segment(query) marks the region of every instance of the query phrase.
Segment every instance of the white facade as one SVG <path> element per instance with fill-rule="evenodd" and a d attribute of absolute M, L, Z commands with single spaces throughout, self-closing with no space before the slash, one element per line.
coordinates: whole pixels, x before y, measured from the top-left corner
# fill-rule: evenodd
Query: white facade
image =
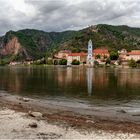
<path fill-rule="evenodd" d="M 77 60 L 80 61 L 80 56 L 75 56 L 69 55 L 67 58 L 67 65 L 71 65 L 71 64 L 73 60 Z"/>
<path fill-rule="evenodd" d="M 140 60 L 140 54 L 133 54 L 126 56 L 126 60 L 131 60 L 132 59 L 136 61 Z"/>
<path fill-rule="evenodd" d="M 87 62 L 88 65 L 93 65 L 93 54 L 92 56 L 93 52 L 92 42 L 93 41 L 89 40 L 88 45 L 88 49 Z"/>

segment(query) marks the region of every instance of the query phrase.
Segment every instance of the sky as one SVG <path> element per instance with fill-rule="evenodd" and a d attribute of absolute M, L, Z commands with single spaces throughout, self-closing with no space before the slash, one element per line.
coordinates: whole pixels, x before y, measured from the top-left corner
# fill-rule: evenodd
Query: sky
<path fill-rule="evenodd" d="M 14 30 L 14 31 L 27 28 L 32 29 L 37 29 L 46 31 L 50 32 L 51 31 L 78 30 L 86 27 L 90 25 L 104 24 L 119 25 L 126 25 L 136 27 L 140 27 L 140 0 L 0 0 L 0 35 L 2 35 L 6 33 L 6 32 L 10 30 Z"/>

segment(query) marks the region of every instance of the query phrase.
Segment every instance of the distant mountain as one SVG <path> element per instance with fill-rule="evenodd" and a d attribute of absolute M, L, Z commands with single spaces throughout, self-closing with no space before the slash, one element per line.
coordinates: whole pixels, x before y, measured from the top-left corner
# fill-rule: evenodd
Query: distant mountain
<path fill-rule="evenodd" d="M 77 51 L 84 50 L 87 48 L 87 43 L 89 39 L 90 38 L 91 38 L 93 42 L 94 48 L 100 48 L 104 47 L 109 49 L 110 51 L 112 50 L 116 50 L 120 49 L 125 48 L 128 50 L 135 49 L 140 49 L 140 28 L 134 28 L 126 26 L 117 26 L 105 25 L 101 24 L 96 26 L 91 26 L 82 30 L 78 31 L 79 32 L 77 36 L 73 39 L 60 45 L 60 48 L 66 49 L 65 48 Z"/>
<path fill-rule="evenodd" d="M 11 31 L 7 32 L 4 36 L 0 37 L 0 55 L 1 59 L 7 62 L 14 61 L 30 60 L 34 60 L 39 59 L 45 56 L 46 52 L 50 54 L 56 51 L 63 49 L 68 49 L 73 51 L 74 52 L 87 51 L 87 43 L 89 39 L 92 39 L 94 47 L 95 48 L 100 48 L 104 47 L 109 49 L 110 50 L 116 50 L 120 49 L 125 48 L 128 50 L 135 49 L 140 49 L 140 28 L 134 28 L 126 26 L 114 26 L 110 25 L 100 24 L 101 25 L 91 26 L 89 27 L 78 31 L 74 31 L 54 32 L 46 32 L 38 30 L 30 29 L 21 30 L 14 32 L 16 31 Z"/>

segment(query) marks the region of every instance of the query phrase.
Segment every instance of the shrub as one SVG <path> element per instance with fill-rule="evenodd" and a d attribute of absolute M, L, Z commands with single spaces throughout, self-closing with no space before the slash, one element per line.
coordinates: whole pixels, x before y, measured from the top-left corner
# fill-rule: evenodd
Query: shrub
<path fill-rule="evenodd" d="M 136 61 L 132 59 L 131 60 L 130 59 L 128 63 L 129 67 L 136 67 L 137 65 Z"/>
<path fill-rule="evenodd" d="M 136 63 L 139 64 L 140 64 L 140 60 L 137 60 Z"/>
<path fill-rule="evenodd" d="M 53 65 L 53 60 L 52 59 L 48 59 L 46 62 L 47 65 Z"/>
<path fill-rule="evenodd" d="M 94 63 L 95 66 L 98 66 L 99 64 L 99 62 L 95 60 Z"/>
<path fill-rule="evenodd" d="M 59 64 L 58 60 L 54 60 L 54 65 L 58 65 Z"/>
<path fill-rule="evenodd" d="M 106 64 L 110 64 L 111 62 L 110 58 L 108 57 L 106 60 Z"/>
<path fill-rule="evenodd" d="M 67 65 L 67 60 L 66 59 L 62 59 L 59 61 L 59 65 Z"/>
<path fill-rule="evenodd" d="M 102 57 L 99 55 L 100 54 L 96 55 L 96 59 L 100 59 Z"/>
<path fill-rule="evenodd" d="M 113 60 L 117 60 L 119 56 L 117 52 L 112 51 L 110 54 L 110 59 Z"/>
<path fill-rule="evenodd" d="M 80 61 L 75 59 L 75 60 L 72 61 L 72 65 L 79 65 L 80 63 Z"/>

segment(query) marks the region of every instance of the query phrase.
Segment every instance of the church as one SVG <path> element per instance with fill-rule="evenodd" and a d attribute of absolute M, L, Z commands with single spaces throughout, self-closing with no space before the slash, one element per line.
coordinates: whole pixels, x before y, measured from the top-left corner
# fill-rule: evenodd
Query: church
<path fill-rule="evenodd" d="M 64 50 L 64 51 L 61 50 L 58 54 L 60 55 L 58 56 L 62 56 L 59 54 L 63 52 L 63 57 L 65 53 L 65 59 L 67 59 L 67 64 L 70 65 L 71 65 L 71 64 L 73 60 L 77 60 L 81 63 L 79 64 L 85 64 L 93 66 L 94 64 L 94 60 L 95 60 L 97 55 L 100 55 L 100 60 L 103 60 L 105 56 L 108 57 L 109 57 L 110 54 L 109 53 L 107 49 L 93 49 L 93 44 L 91 38 L 88 42 L 87 47 L 87 53 L 82 52 L 78 53 L 72 53 L 69 51 Z M 62 58 L 58 58 L 60 59 L 64 59 L 64 57 Z"/>

